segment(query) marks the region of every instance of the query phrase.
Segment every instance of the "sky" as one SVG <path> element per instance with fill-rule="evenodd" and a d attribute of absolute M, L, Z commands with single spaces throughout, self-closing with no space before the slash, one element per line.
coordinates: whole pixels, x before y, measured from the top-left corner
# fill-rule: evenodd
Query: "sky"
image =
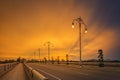
<path fill-rule="evenodd" d="M 120 38 L 119 34 L 120 28 L 120 1 L 118 0 L 0 0 L 0 58 L 3 59 L 11 59 L 19 57 L 23 57 L 28 59 L 32 59 L 33 57 L 33 53 L 35 52 L 37 57 L 36 57 L 38 60 L 38 50 L 40 47 L 41 51 L 41 59 L 48 56 L 47 53 L 47 41 L 51 42 L 50 51 L 50 57 L 58 58 L 56 57 L 60 55 L 60 59 L 65 59 L 65 55 L 67 54 L 69 55 L 69 59 L 74 60 L 79 60 L 79 40 L 78 35 L 79 37 L 78 28 L 78 24 L 76 21 L 74 30 L 72 27 L 71 28 L 73 19 L 77 19 L 77 18 L 81 17 L 84 22 L 87 26 L 88 32 L 87 34 L 84 34 L 84 30 L 85 26 L 83 24 L 82 27 L 82 60 L 95 59 L 97 59 L 98 54 L 98 50 L 102 48 L 104 56 L 105 59 L 116 60 L 120 60 L 120 42 L 119 44 Z"/>

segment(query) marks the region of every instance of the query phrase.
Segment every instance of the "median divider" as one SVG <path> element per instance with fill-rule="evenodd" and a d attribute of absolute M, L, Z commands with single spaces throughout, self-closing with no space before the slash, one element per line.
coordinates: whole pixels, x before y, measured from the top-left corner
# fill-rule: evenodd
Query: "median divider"
<path fill-rule="evenodd" d="M 48 80 L 48 78 L 47 78 L 41 74 L 37 71 L 32 68 L 26 64 L 24 62 L 24 69 L 30 80 Z"/>

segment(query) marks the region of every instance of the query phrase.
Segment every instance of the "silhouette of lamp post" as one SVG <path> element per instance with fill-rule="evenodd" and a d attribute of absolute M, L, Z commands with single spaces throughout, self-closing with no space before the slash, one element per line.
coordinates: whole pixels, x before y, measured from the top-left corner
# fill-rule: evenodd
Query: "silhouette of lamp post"
<path fill-rule="evenodd" d="M 82 25 L 81 27 L 82 23 L 85 27 L 85 33 L 87 33 L 87 26 L 81 18 L 80 16 L 79 18 L 73 19 L 72 26 L 73 29 L 74 27 L 75 20 L 77 23 L 78 21 L 79 27 L 78 25 L 79 29 L 79 48 L 80 50 L 79 51 L 80 63 L 79 62 L 80 66 L 82 66 L 82 57 L 81 59 L 82 55 L 81 56 L 82 52 L 82 44 L 81 46 L 82 42 Z"/>
<path fill-rule="evenodd" d="M 50 60 L 50 48 L 54 46 L 53 45 L 52 43 L 48 41 L 49 42 L 47 42 L 43 45 L 46 45 L 47 43 L 48 49 L 48 63 Z"/>

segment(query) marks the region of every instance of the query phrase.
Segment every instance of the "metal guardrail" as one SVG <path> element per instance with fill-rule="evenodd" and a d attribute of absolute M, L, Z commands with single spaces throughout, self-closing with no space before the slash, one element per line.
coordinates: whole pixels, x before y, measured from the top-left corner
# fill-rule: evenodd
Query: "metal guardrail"
<path fill-rule="evenodd" d="M 12 63 L 10 63 L 0 64 L 0 77 L 4 75 L 6 73 L 14 68 L 18 63 L 16 62 Z"/>
<path fill-rule="evenodd" d="M 26 64 L 24 62 L 24 67 L 25 71 L 28 76 L 30 80 L 48 80 L 48 78 L 47 78 L 39 73 L 39 72 L 35 70 Z"/>

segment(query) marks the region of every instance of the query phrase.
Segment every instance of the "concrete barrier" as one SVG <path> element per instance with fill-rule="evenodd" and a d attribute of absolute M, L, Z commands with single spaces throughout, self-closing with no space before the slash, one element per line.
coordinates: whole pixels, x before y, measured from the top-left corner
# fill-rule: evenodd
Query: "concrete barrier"
<path fill-rule="evenodd" d="M 25 71 L 28 76 L 30 80 L 48 80 L 48 78 L 47 78 L 39 73 L 39 72 L 35 70 L 26 64 L 24 62 L 24 67 Z"/>
<path fill-rule="evenodd" d="M 14 63 L 10 63 L 0 64 L 0 77 L 4 75 L 6 73 L 14 68 L 18 63 L 16 62 L 12 62 Z"/>

